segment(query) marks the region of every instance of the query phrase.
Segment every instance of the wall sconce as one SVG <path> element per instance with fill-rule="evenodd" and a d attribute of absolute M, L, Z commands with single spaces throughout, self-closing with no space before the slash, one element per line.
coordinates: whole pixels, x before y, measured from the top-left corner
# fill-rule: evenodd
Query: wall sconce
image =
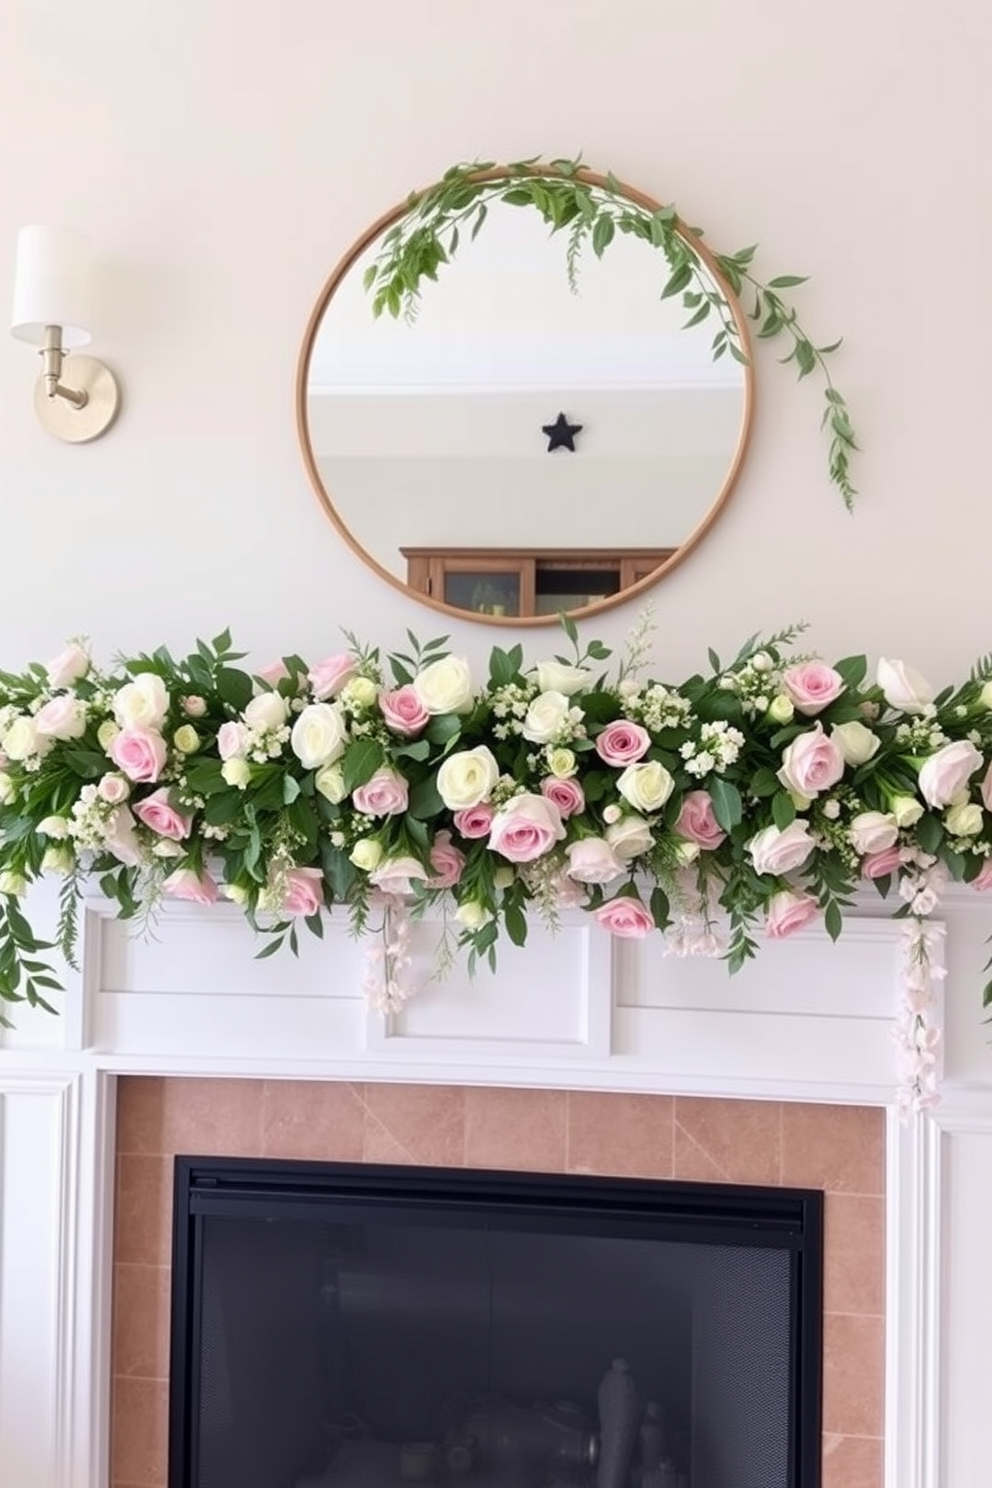
<path fill-rule="evenodd" d="M 73 229 L 47 226 L 30 226 L 19 229 L 11 335 L 41 348 L 44 369 L 35 386 L 35 410 L 46 431 L 67 442 L 85 442 L 99 437 L 110 427 L 119 409 L 120 391 L 112 371 L 92 356 L 69 354 L 90 342 L 91 257 L 87 238 Z M 69 385 L 61 383 L 64 363 Z"/>

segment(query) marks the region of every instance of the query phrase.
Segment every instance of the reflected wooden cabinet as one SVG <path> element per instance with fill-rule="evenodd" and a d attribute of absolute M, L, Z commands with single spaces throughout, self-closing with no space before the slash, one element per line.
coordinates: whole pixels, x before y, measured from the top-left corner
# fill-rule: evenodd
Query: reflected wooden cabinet
<path fill-rule="evenodd" d="M 568 549 L 490 548 L 482 549 L 401 547 L 400 551 L 407 562 L 407 581 L 412 589 L 460 609 L 493 616 L 521 617 L 556 614 L 559 610 L 576 610 L 618 593 L 647 577 L 670 558 L 676 549 Z"/>

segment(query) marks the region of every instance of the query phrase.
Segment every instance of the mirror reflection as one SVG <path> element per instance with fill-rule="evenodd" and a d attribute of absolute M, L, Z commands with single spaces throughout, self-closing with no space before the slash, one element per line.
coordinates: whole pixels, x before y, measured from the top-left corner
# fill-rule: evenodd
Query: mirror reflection
<path fill-rule="evenodd" d="M 618 235 L 601 259 L 587 252 L 578 264 L 577 293 L 568 286 L 565 234 L 552 235 L 537 212 L 495 201 L 482 231 L 424 284 L 416 319 L 374 317 L 364 277 L 393 218 L 331 279 L 303 359 L 300 393 L 301 438 L 318 494 L 347 539 L 389 579 L 432 603 L 492 619 L 525 621 L 616 601 L 637 584 L 672 567 L 699 541 L 728 495 L 743 453 L 750 402 L 750 370 L 729 357 L 712 361 L 713 319 L 688 329 L 680 296 L 660 298 L 668 271 L 664 256 L 642 240 Z"/>

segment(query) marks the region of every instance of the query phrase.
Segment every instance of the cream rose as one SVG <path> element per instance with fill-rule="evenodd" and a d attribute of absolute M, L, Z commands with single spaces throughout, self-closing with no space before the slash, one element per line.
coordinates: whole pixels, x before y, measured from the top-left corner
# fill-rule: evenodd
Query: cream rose
<path fill-rule="evenodd" d="M 656 813 L 667 802 L 674 788 L 674 781 L 667 769 L 659 761 L 644 761 L 627 766 L 616 781 L 618 791 L 637 812 Z"/>
<path fill-rule="evenodd" d="M 924 808 L 915 797 L 905 794 L 896 794 L 889 801 L 890 812 L 896 824 L 900 829 L 909 828 L 919 821 L 924 813 Z"/>
<path fill-rule="evenodd" d="M 571 749 L 561 747 L 551 750 L 547 756 L 547 762 L 550 773 L 559 779 L 568 779 L 577 772 L 578 764 L 575 754 Z"/>
<path fill-rule="evenodd" d="M 8 759 L 19 762 L 43 752 L 51 747 L 52 740 L 43 739 L 39 734 L 34 719 L 22 714 L 13 720 L 4 734 L 0 746 Z"/>
<path fill-rule="evenodd" d="M 43 856 L 41 866 L 42 872 L 51 872 L 66 875 L 73 871 L 75 864 L 75 856 L 71 847 L 64 843 L 48 847 Z"/>
<path fill-rule="evenodd" d="M 313 780 L 316 791 L 332 804 L 339 804 L 345 799 L 347 792 L 341 767 L 335 764 L 330 764 L 318 769 Z"/>
<path fill-rule="evenodd" d="M 197 752 L 201 746 L 201 739 L 195 728 L 191 724 L 179 726 L 173 736 L 173 744 L 176 750 L 183 754 L 189 755 Z"/>
<path fill-rule="evenodd" d="M 881 741 L 872 731 L 859 721 L 853 720 L 848 722 L 831 726 L 830 739 L 840 751 L 846 765 L 856 768 L 868 762 L 878 751 Z"/>
<path fill-rule="evenodd" d="M 26 892 L 27 882 L 23 875 L 12 870 L 3 870 L 0 874 L 0 895 L 12 897 L 20 897 Z"/>
<path fill-rule="evenodd" d="M 618 821 L 608 826 L 605 837 L 616 857 L 625 863 L 629 862 L 649 851 L 653 845 L 653 837 L 649 824 L 637 815 L 627 815 L 621 817 Z"/>
<path fill-rule="evenodd" d="M 454 915 L 455 920 L 468 931 L 476 931 L 491 921 L 493 917 L 491 912 L 483 905 L 475 900 L 468 900 L 458 905 Z"/>
<path fill-rule="evenodd" d="M 37 832 L 53 840 L 64 840 L 69 834 L 69 820 L 65 817 L 57 815 L 52 815 L 43 819 L 38 825 Z"/>
<path fill-rule="evenodd" d="M 365 709 L 374 705 L 377 700 L 379 690 L 374 682 L 369 678 L 358 676 L 349 681 L 342 690 L 340 696 L 343 703 L 355 710 Z"/>
<path fill-rule="evenodd" d="M 944 820 L 947 831 L 953 836 L 962 837 L 975 836 L 983 830 L 983 810 L 977 803 L 962 803 L 950 807 L 945 814 Z"/>
<path fill-rule="evenodd" d="M 139 674 L 133 681 L 122 686 L 114 696 L 113 709 L 117 724 L 122 728 L 139 727 L 158 731 L 164 722 L 169 706 L 168 693 L 163 679 L 150 671 Z"/>
<path fill-rule="evenodd" d="M 521 727 L 522 736 L 530 742 L 538 744 L 549 744 L 559 733 L 568 716 L 570 707 L 569 699 L 562 693 L 554 691 L 545 691 L 534 698 L 529 706 Z"/>
<path fill-rule="evenodd" d="M 541 692 L 555 692 L 571 697 L 588 685 L 591 673 L 586 669 L 554 661 L 546 661 L 537 664 L 534 677 Z"/>
<path fill-rule="evenodd" d="M 346 726 L 342 713 L 336 705 L 324 702 L 317 702 L 304 707 L 293 725 L 291 736 L 291 748 L 305 769 L 317 769 L 335 762 L 343 753 L 345 748 Z"/>
<path fill-rule="evenodd" d="M 5 772 L 0 771 L 0 805 L 4 805 L 11 804 L 16 797 L 16 790 L 12 778 Z"/>
<path fill-rule="evenodd" d="M 360 871 L 371 873 L 377 868 L 382 859 L 383 851 L 381 844 L 374 838 L 362 838 L 355 842 L 349 855 L 350 860 Z"/>
<path fill-rule="evenodd" d="M 230 786 L 240 789 L 245 789 L 251 780 L 251 768 L 247 761 L 241 758 L 230 758 L 222 764 L 221 775 L 225 782 Z"/>
<path fill-rule="evenodd" d="M 778 694 L 772 698 L 767 710 L 767 715 L 771 721 L 780 725 L 788 724 L 793 720 L 795 712 L 795 706 L 790 697 L 785 694 Z"/>
<path fill-rule="evenodd" d="M 486 745 L 469 750 L 453 752 L 440 766 L 437 776 L 437 789 L 446 808 L 452 811 L 461 811 L 478 805 L 490 795 L 499 777 L 499 768 L 495 758 Z"/>
<path fill-rule="evenodd" d="M 450 656 L 428 664 L 413 679 L 412 685 L 419 700 L 429 714 L 465 713 L 471 709 L 473 694 L 470 670 L 466 658 Z"/>

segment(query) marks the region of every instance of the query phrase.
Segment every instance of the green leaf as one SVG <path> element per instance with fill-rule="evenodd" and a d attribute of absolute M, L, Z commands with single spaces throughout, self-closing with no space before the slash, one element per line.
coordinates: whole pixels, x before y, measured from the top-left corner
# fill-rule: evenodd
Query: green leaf
<path fill-rule="evenodd" d="M 444 808 L 444 804 L 438 792 L 434 777 L 430 776 L 411 787 L 409 798 L 409 814 L 420 820 L 428 820 L 440 814 Z"/>
<path fill-rule="evenodd" d="M 657 928 L 662 930 L 670 921 L 670 904 L 667 896 L 660 887 L 656 886 L 651 892 L 649 905 L 651 914 Z"/>
<path fill-rule="evenodd" d="M 450 740 L 458 736 L 461 731 L 463 721 L 459 715 L 453 714 L 439 714 L 432 717 L 425 731 L 424 737 L 432 744 L 445 744 Z"/>
<path fill-rule="evenodd" d="M 767 767 L 760 767 L 749 780 L 748 784 L 750 791 L 756 796 L 760 798 L 772 796 L 780 789 L 780 783 L 774 771 Z"/>
<path fill-rule="evenodd" d="M 836 941 L 842 932 L 842 915 L 840 907 L 835 900 L 831 900 L 826 907 L 824 918 L 825 928 L 832 941 Z"/>
<path fill-rule="evenodd" d="M 867 658 L 863 655 L 855 655 L 843 659 L 835 663 L 835 669 L 843 679 L 847 687 L 854 691 L 859 687 L 867 672 Z"/>
<path fill-rule="evenodd" d="M 219 668 L 216 675 L 217 690 L 225 703 L 237 712 L 242 712 L 253 696 L 254 686 L 251 677 L 245 673 L 233 668 Z"/>
<path fill-rule="evenodd" d="M 714 814 L 718 823 L 724 830 L 729 832 L 742 821 L 743 807 L 740 792 L 734 784 L 719 776 L 714 776 L 709 783 L 709 790 L 713 802 Z"/>
<path fill-rule="evenodd" d="M 514 902 L 508 902 L 505 907 L 503 914 L 504 924 L 510 940 L 515 946 L 522 946 L 526 943 L 528 927 L 526 918 L 520 905 Z"/>
<path fill-rule="evenodd" d="M 601 257 L 614 238 L 615 228 L 613 220 L 609 215 L 600 215 L 596 222 L 592 234 L 592 246 L 596 257 Z"/>
<path fill-rule="evenodd" d="M 342 760 L 342 768 L 345 790 L 350 794 L 358 787 L 368 782 L 383 763 L 385 758 L 383 747 L 378 741 L 370 739 L 357 739 L 347 749 Z"/>
<path fill-rule="evenodd" d="M 941 821 L 934 815 L 926 813 L 917 824 L 915 830 L 916 838 L 924 852 L 935 855 L 944 837 L 944 830 Z"/>
<path fill-rule="evenodd" d="M 808 276 L 800 276 L 787 274 L 773 278 L 768 281 L 768 287 L 775 289 L 790 288 L 798 286 L 808 282 Z"/>
<path fill-rule="evenodd" d="M 785 791 L 779 791 L 772 800 L 772 812 L 774 824 L 783 832 L 796 818 L 796 810 L 794 802 L 789 794 Z"/>

